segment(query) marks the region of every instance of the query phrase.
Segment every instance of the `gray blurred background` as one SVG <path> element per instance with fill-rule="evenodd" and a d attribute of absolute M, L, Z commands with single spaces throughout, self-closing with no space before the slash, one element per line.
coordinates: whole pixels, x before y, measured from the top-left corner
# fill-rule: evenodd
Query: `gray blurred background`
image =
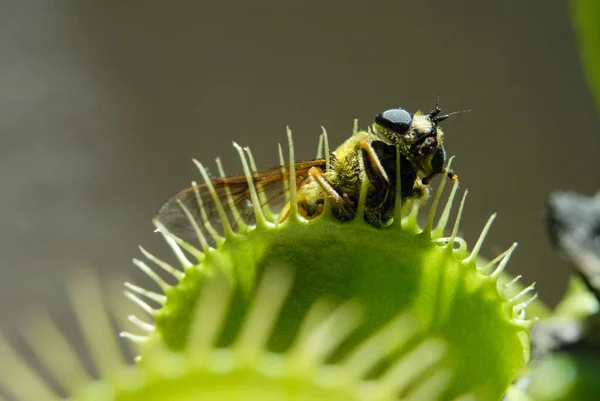
<path fill-rule="evenodd" d="M 321 124 L 327 128 L 333 146 L 348 137 L 355 117 L 365 126 L 379 112 L 392 107 L 431 110 L 441 87 L 444 111 L 473 110 L 445 121 L 448 153 L 458 155 L 453 166 L 470 195 L 463 223 L 464 236 L 472 243 L 491 212 L 500 213 L 483 251 L 492 257 L 517 240 L 521 244 L 508 269 L 523 274 L 525 283 L 536 281 L 542 298 L 553 304 L 563 292 L 569 268 L 549 246 L 541 213 L 550 191 L 561 188 L 592 194 L 598 189 L 599 119 L 582 75 L 566 4 L 562 1 L 526 2 L 520 1 L 432 0 L 383 2 L 238 2 L 220 5 L 215 2 L 0 2 L 0 222 L 0 331 L 14 333 L 21 317 L 31 305 L 46 305 L 56 316 L 69 309 L 63 281 L 71 268 L 92 267 L 107 275 L 140 276 L 129 260 L 139 256 L 138 243 L 163 254 L 167 251 L 149 221 L 164 200 L 199 177 L 191 162 L 192 156 L 208 164 L 221 155 L 229 174 L 241 171 L 231 140 L 252 146 L 260 168 L 277 165 L 276 142 L 285 140 L 285 126 L 290 124 L 295 134 L 298 160 L 314 158 Z"/>

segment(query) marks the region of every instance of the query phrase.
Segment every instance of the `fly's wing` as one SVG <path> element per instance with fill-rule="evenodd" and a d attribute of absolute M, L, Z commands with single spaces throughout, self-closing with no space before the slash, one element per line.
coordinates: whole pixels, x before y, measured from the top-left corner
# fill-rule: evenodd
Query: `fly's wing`
<path fill-rule="evenodd" d="M 185 212 L 187 210 L 206 238 L 210 245 L 215 245 L 211 231 L 223 236 L 224 230 L 217 204 L 207 184 L 203 183 L 183 190 L 172 197 L 158 210 L 157 218 L 171 233 L 193 245 L 198 245 L 198 239 L 193 226 Z M 222 204 L 227 219 L 233 230 L 237 232 L 243 231 L 244 227 L 255 225 L 255 214 L 251 199 L 251 192 L 245 175 L 235 175 L 211 180 L 218 202 Z M 268 207 L 276 216 L 289 198 L 289 181 L 290 175 L 289 166 L 279 166 L 252 173 L 252 180 L 258 194 L 261 208 Z M 298 187 L 307 178 L 310 167 L 325 168 L 325 160 L 319 160 L 295 163 L 296 182 Z"/>

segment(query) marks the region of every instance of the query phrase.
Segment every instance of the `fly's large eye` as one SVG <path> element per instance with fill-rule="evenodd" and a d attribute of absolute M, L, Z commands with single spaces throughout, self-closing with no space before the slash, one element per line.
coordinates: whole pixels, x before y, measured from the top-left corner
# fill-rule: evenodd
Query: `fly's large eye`
<path fill-rule="evenodd" d="M 385 111 L 381 113 L 376 116 L 375 121 L 379 125 L 396 133 L 401 134 L 405 133 L 409 128 L 412 122 L 413 117 L 411 113 L 401 108 L 396 108 Z"/>

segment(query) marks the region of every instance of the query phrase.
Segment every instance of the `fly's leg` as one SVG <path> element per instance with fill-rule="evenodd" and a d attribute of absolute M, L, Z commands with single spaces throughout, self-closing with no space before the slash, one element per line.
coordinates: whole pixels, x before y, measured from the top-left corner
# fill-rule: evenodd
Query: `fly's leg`
<path fill-rule="evenodd" d="M 332 202 L 332 211 L 335 217 L 342 221 L 347 221 L 353 219 L 356 213 L 356 203 L 345 193 L 340 194 L 327 180 L 320 169 L 312 167 L 307 174 L 319 185 L 324 192 L 326 196 L 330 198 Z"/>
<path fill-rule="evenodd" d="M 316 181 L 323 190 L 328 197 L 332 200 L 334 206 L 341 208 L 345 207 L 347 196 L 340 195 L 336 189 L 327 181 L 322 171 L 315 167 L 311 167 L 308 172 L 309 176 Z"/>
<path fill-rule="evenodd" d="M 317 202 L 316 208 L 312 207 L 308 210 L 306 206 L 310 206 L 303 202 L 298 202 L 298 211 L 300 215 L 308 219 L 310 219 L 322 213 L 323 207 L 323 203 L 321 199 L 321 202 Z M 290 202 L 287 202 L 282 209 L 277 218 L 276 224 L 280 224 L 288 218 L 291 210 L 291 206 Z"/>
<path fill-rule="evenodd" d="M 424 185 L 428 185 L 431 180 L 432 179 L 437 175 L 443 173 L 445 173 L 447 177 L 451 182 L 455 182 L 458 178 L 457 174 L 455 174 L 452 170 L 448 169 L 445 169 L 441 171 L 434 172 L 425 177 L 421 179 L 422 184 Z"/>
<path fill-rule="evenodd" d="M 346 194 L 340 195 L 338 191 L 328 182 L 321 170 L 313 166 L 308 172 L 309 177 L 316 182 L 323 191 L 333 202 L 333 207 L 339 210 L 345 209 L 348 205 L 352 203 Z M 298 201 L 298 210 L 299 214 L 307 218 L 313 217 L 319 214 L 322 210 L 322 203 L 318 205 L 316 210 L 307 210 L 306 206 L 309 206 Z M 291 206 L 290 202 L 287 202 L 282 209 L 277 218 L 277 224 L 281 223 L 288 218 L 291 210 Z"/>
<path fill-rule="evenodd" d="M 276 221 L 276 224 L 280 224 L 288 218 L 291 210 L 290 202 L 287 202 L 282 209 L 279 214 Z M 307 211 L 303 208 L 301 204 L 298 204 L 298 210 L 299 214 L 305 217 L 310 217 Z"/>
<path fill-rule="evenodd" d="M 380 159 L 372 145 L 371 142 L 365 139 L 360 141 L 359 145 L 362 152 L 364 170 L 370 182 L 378 189 L 383 189 L 389 187 L 390 183 L 390 180 Z"/>
<path fill-rule="evenodd" d="M 283 207 L 278 216 L 276 222 L 276 224 L 280 224 L 288 218 L 290 213 L 290 202 L 288 201 Z"/>

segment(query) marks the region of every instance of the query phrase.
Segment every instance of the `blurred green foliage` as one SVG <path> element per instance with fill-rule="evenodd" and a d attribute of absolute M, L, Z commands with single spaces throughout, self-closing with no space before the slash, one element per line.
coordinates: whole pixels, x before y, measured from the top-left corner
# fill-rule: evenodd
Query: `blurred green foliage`
<path fill-rule="evenodd" d="M 600 1 L 596 0 L 571 0 L 571 7 L 573 23 L 578 39 L 578 45 L 584 71 L 591 91 L 594 97 L 597 108 L 600 112 L 600 11 Z"/>

